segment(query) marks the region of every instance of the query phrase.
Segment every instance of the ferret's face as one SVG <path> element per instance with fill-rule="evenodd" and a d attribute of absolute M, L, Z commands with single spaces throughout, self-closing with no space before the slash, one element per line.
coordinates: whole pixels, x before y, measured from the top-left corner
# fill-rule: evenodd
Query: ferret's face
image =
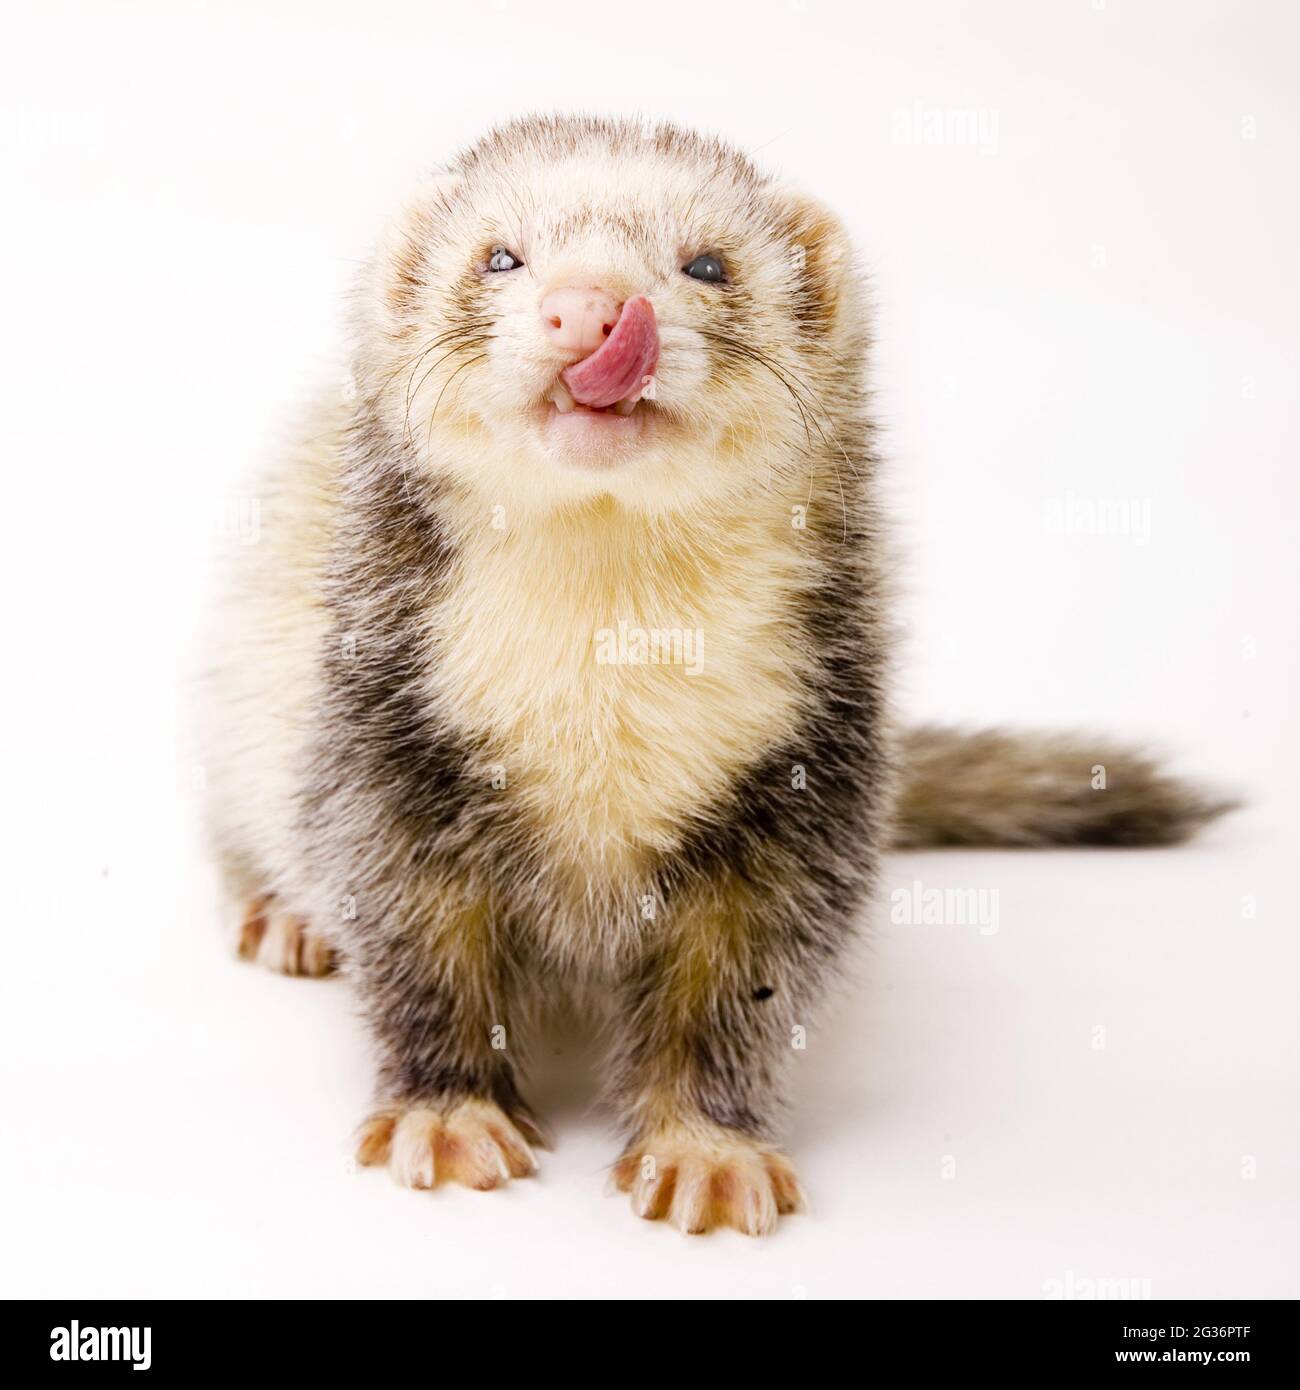
<path fill-rule="evenodd" d="M 379 250 L 363 300 L 356 383 L 431 471 L 494 506 L 552 509 L 606 494 L 646 511 L 664 511 L 772 483 L 775 469 L 795 473 L 800 452 L 826 433 L 831 403 L 853 395 L 863 336 L 842 232 L 827 212 L 762 181 L 745 160 L 725 148 L 670 130 L 560 121 L 522 124 L 494 137 L 421 191 Z"/>

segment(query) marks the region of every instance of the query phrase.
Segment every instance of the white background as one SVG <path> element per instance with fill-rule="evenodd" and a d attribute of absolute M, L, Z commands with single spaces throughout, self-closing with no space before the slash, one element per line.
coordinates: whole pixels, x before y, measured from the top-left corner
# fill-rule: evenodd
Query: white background
<path fill-rule="evenodd" d="M 1298 1179 L 1295 851 L 1297 511 L 1297 19 L 1290 4 L 1065 0 L 1046 3 L 441 4 L 169 4 L 46 4 L 12 12 L 0 61 L 0 242 L 5 282 L 0 374 L 6 668 L 2 704 L 6 936 L 0 984 L 2 1286 L 7 1295 L 969 1296 L 1034 1298 L 1109 1278 L 1161 1295 L 1297 1295 Z M 719 131 L 842 212 L 876 285 L 878 403 L 906 568 L 901 698 L 910 717 L 1059 725 L 1122 733 L 1249 797 L 1249 808 L 1179 851 L 894 856 L 860 967 L 799 1061 L 790 1141 L 814 1203 L 765 1244 L 729 1232 L 689 1242 L 601 1193 L 614 1148 L 599 1115 L 564 1115 L 541 1177 L 498 1194 L 401 1192 L 381 1174 L 351 1172 L 348 1136 L 370 1094 L 366 1046 L 340 984 L 279 979 L 230 959 L 194 833 L 194 768 L 179 742 L 215 532 L 296 405 L 337 359 L 340 296 L 379 221 L 415 174 L 504 117 L 540 107 L 663 115 Z M 910 882 L 998 890 L 999 930 L 891 925 L 887 892 Z M 1048 509 L 1066 496 L 1149 505 L 1150 537 L 1053 532 Z M 907 120 L 932 110 L 978 112 L 988 147 L 903 143 Z"/>

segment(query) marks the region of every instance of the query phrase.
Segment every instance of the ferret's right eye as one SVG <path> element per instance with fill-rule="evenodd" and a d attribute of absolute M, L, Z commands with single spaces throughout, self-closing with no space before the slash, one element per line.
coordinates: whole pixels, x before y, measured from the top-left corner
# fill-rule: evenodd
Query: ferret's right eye
<path fill-rule="evenodd" d="M 486 269 L 491 272 L 498 272 L 509 271 L 523 266 L 522 260 L 506 248 L 502 246 L 495 246 L 491 250 Z"/>
<path fill-rule="evenodd" d="M 724 283 L 727 277 L 721 260 L 715 255 L 704 254 L 696 257 L 681 269 L 685 274 L 698 280 L 710 283 Z"/>

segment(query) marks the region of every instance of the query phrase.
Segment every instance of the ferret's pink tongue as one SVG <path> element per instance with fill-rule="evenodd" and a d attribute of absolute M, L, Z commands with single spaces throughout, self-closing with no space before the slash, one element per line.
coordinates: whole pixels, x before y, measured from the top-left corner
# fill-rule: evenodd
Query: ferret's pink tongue
<path fill-rule="evenodd" d="M 659 342 L 654 312 L 649 300 L 642 294 L 627 300 L 608 338 L 589 356 L 565 370 L 560 377 L 576 402 L 591 407 L 607 407 L 640 393 L 645 377 L 654 373 L 659 353 Z"/>

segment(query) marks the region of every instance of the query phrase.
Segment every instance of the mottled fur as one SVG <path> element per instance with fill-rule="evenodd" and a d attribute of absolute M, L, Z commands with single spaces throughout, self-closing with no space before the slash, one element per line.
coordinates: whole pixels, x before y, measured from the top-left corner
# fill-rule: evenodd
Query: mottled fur
<path fill-rule="evenodd" d="M 844 232 L 826 210 L 766 180 L 735 150 L 671 127 L 562 118 L 520 122 L 492 134 L 419 191 L 383 239 L 356 296 L 352 390 L 324 402 L 264 488 L 260 543 L 240 557 L 209 687 L 212 836 L 234 900 L 273 899 L 341 952 L 380 1050 L 380 1109 L 363 1134 L 362 1153 L 415 1185 L 433 1185 L 439 1145 L 448 1171 L 489 1186 L 492 1175 L 526 1171 L 517 1136 L 538 1134 L 522 1097 L 527 1025 L 540 1000 L 568 991 L 600 1000 L 611 1054 L 607 1091 L 629 1135 L 619 1179 L 644 1215 L 672 1215 L 686 1230 L 728 1223 L 756 1233 L 798 1202 L 794 1175 L 771 1149 L 785 1059 L 852 935 L 888 835 L 893 773 L 887 722 L 883 563 L 863 384 L 867 312 Z M 663 344 L 649 433 L 634 463 L 602 470 L 573 468 L 550 452 L 537 424 L 541 400 L 562 364 L 536 327 L 538 299 L 549 285 L 596 282 L 616 296 L 651 295 Z M 593 638 L 620 620 L 705 634 L 704 667 L 599 664 Z M 974 833 L 933 791 L 903 799 L 907 835 L 921 839 L 920 816 Z M 724 288 L 691 281 L 679 268 L 701 251 L 722 255 L 733 276 Z M 483 266 L 496 243 L 521 253 L 525 269 L 489 276 Z M 457 1135 L 500 1147 L 461 1163 Z"/>
<path fill-rule="evenodd" d="M 907 731 L 899 751 L 905 769 L 895 806 L 893 842 L 897 847 L 1090 845 L 1097 846 L 1151 846 L 1179 844 L 1237 803 L 1164 773 L 1150 758 L 1104 739 L 990 730 L 970 733 L 929 727 Z"/>

